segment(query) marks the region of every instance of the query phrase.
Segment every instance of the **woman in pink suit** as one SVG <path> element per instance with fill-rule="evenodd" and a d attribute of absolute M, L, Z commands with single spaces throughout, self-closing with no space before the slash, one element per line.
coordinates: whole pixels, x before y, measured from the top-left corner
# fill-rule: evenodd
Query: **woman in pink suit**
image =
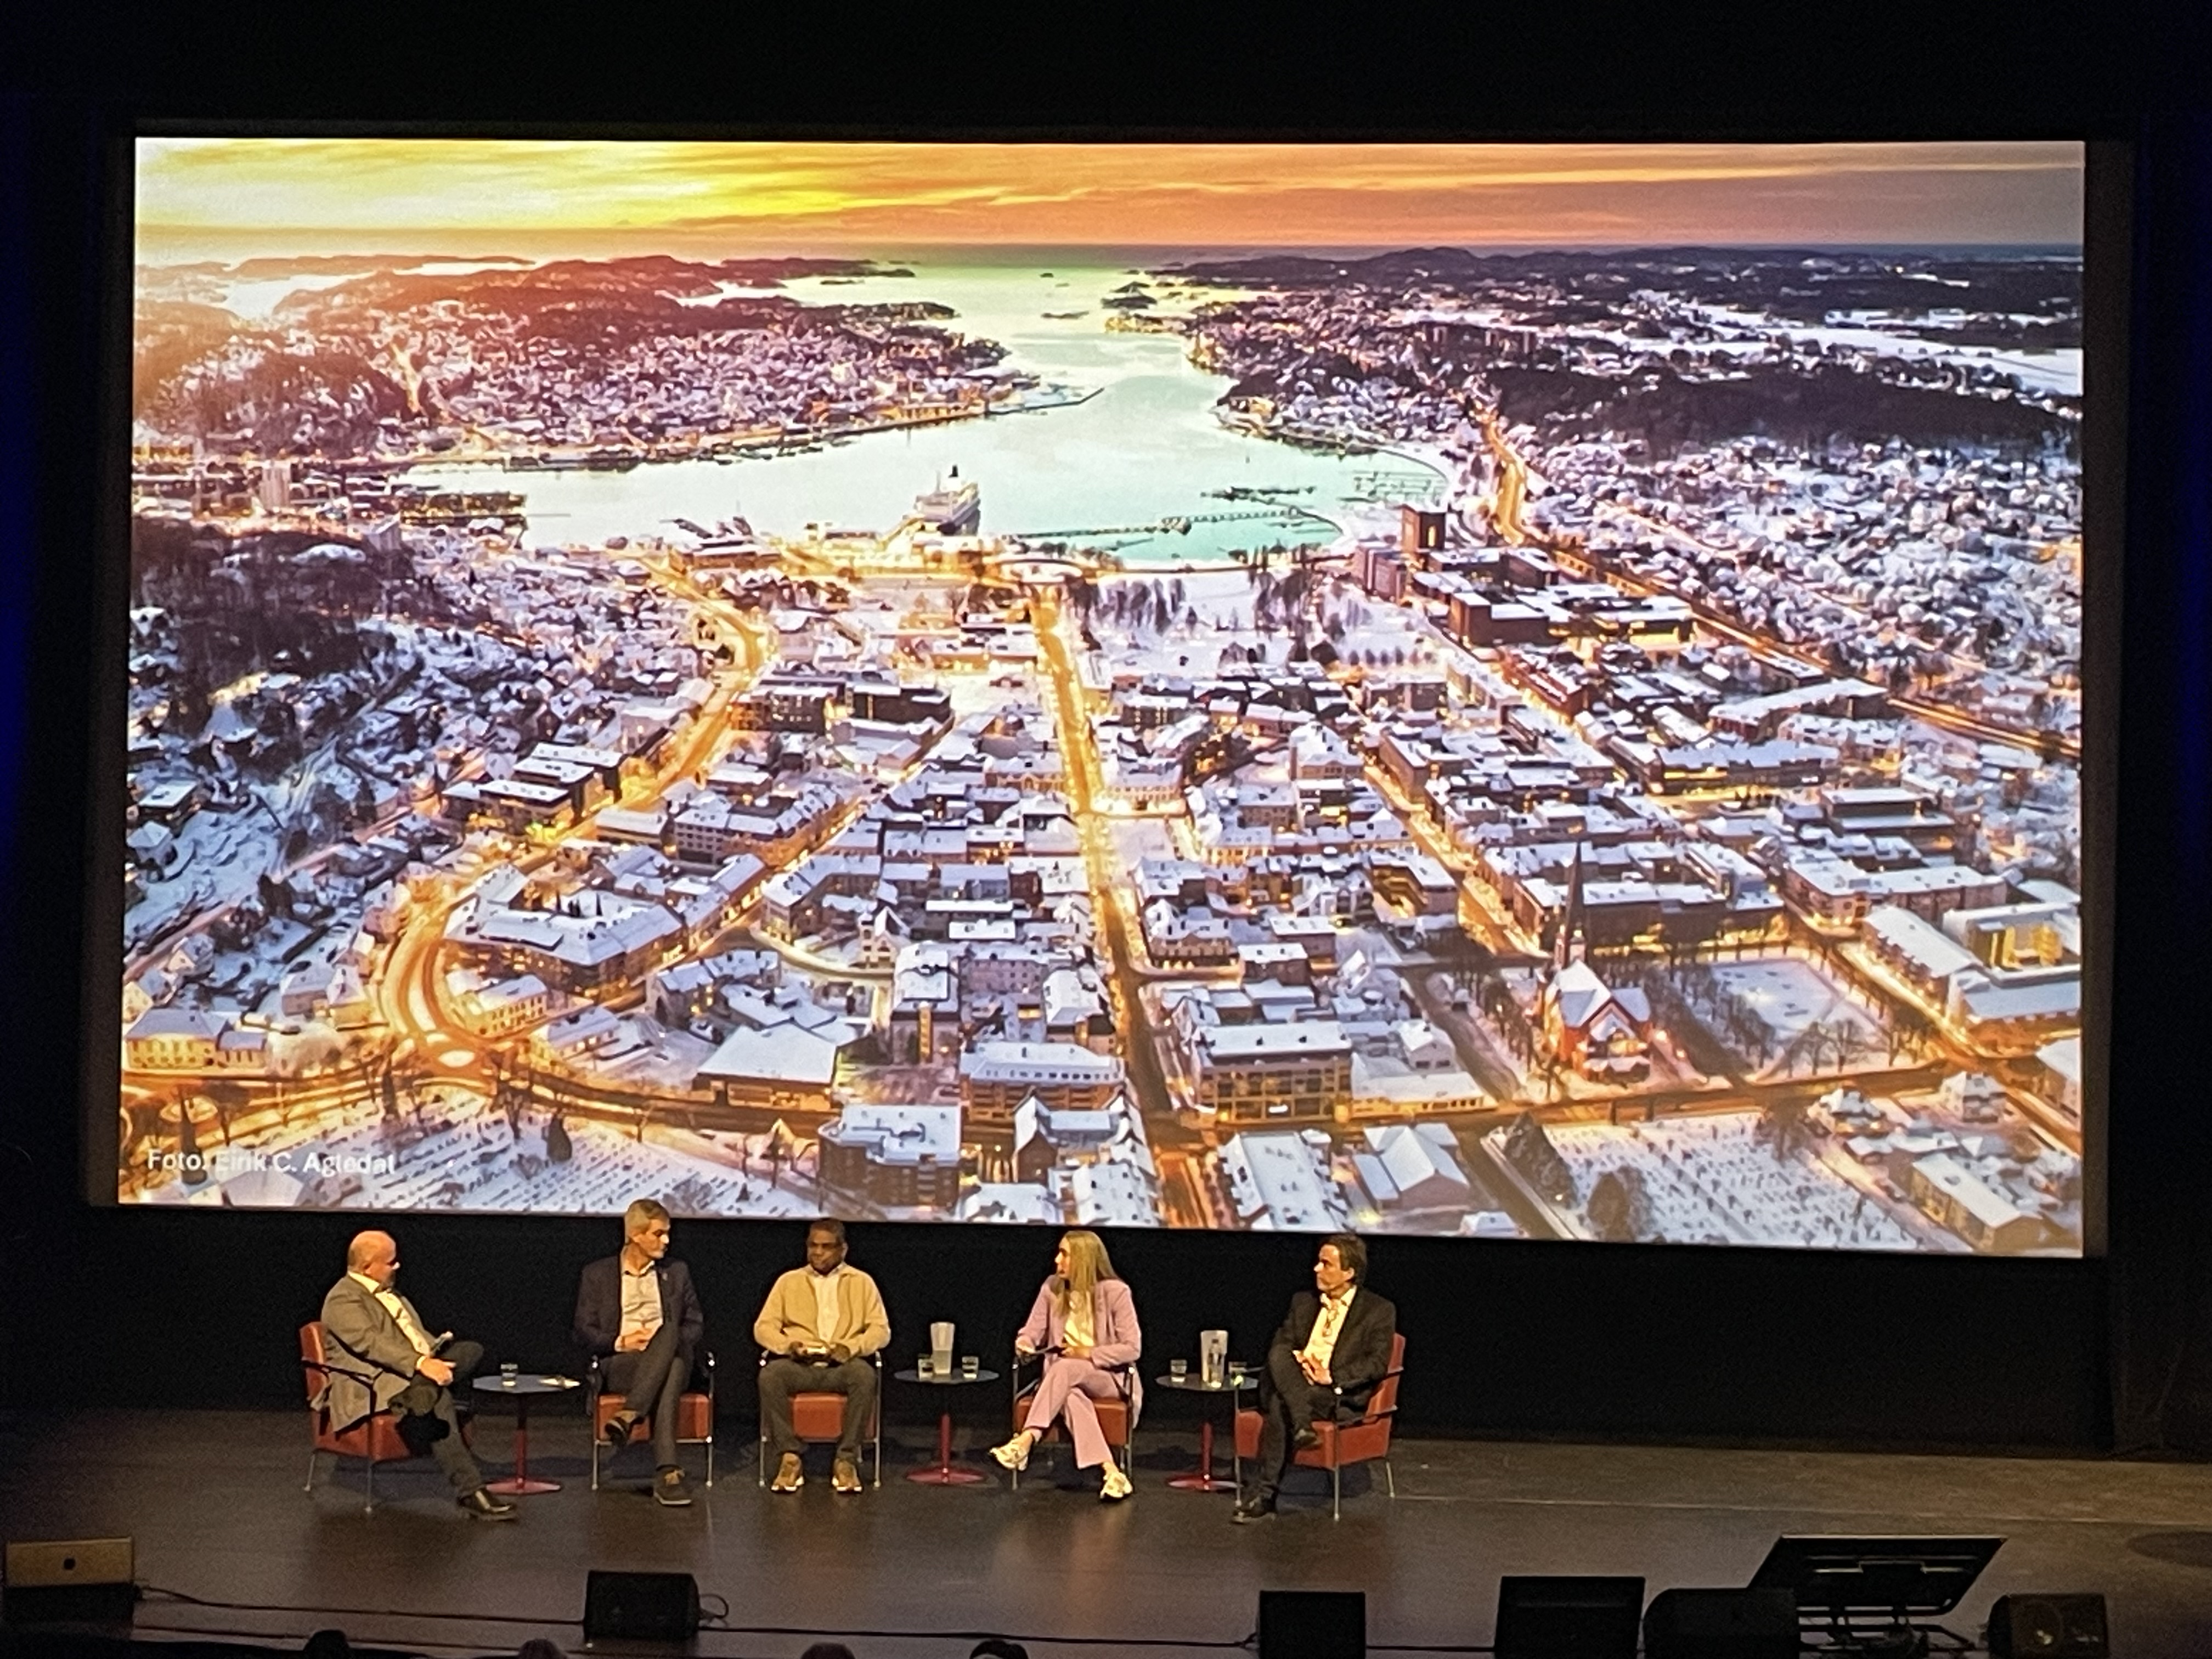
<path fill-rule="evenodd" d="M 1042 1285 L 1026 1322 L 1016 1338 L 1017 1354 L 1048 1356 L 1040 1384 L 1030 1401 L 1024 1426 L 1012 1439 L 993 1449 L 993 1457 L 1008 1469 L 1024 1469 L 1036 1439 L 1058 1418 L 1066 1421 L 1079 1468 L 1103 1465 L 1103 1501 L 1120 1501 L 1133 1490 L 1127 1474 L 1115 1465 L 1098 1420 L 1093 1400 L 1126 1397 L 1132 1431 L 1141 1403 L 1141 1386 L 1135 1370 L 1141 1347 L 1141 1333 L 1129 1288 L 1115 1272 L 1102 1240 L 1088 1230 L 1065 1234 L 1054 1258 L 1054 1273 Z"/>

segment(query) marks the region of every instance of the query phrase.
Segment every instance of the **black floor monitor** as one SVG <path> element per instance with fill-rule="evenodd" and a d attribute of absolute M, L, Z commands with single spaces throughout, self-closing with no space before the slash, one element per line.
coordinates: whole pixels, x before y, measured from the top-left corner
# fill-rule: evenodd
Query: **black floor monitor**
<path fill-rule="evenodd" d="M 1498 1659 L 1635 1659 L 1645 1583 L 1641 1577 L 1571 1576 L 1507 1576 L 1500 1578 L 1494 1646 Z"/>
<path fill-rule="evenodd" d="M 583 1626 L 587 1644 L 606 1639 L 669 1642 L 686 1640 L 697 1632 L 700 1615 L 698 1590 L 693 1576 L 685 1573 L 592 1571 L 588 1573 Z"/>
<path fill-rule="evenodd" d="M 1262 1590 L 1258 1598 L 1257 1640 L 1259 1659 L 1365 1659 L 1364 1592 Z"/>
<path fill-rule="evenodd" d="M 1922 1617 L 1943 1614 L 1954 1610 L 2004 1541 L 1990 1536 L 1911 1537 L 1784 1536 L 1776 1541 L 1752 1581 L 1752 1588 L 1787 1588 L 1795 1594 L 1801 1615 Z"/>

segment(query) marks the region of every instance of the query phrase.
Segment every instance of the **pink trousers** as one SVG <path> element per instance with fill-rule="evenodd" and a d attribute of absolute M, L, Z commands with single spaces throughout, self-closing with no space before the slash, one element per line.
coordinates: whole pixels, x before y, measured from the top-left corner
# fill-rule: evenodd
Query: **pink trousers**
<path fill-rule="evenodd" d="M 1106 1462 L 1110 1452 L 1092 1401 L 1096 1399 L 1119 1399 L 1121 1392 L 1113 1375 L 1097 1367 L 1089 1359 L 1057 1356 L 1048 1360 L 1026 1414 L 1024 1427 L 1042 1432 L 1058 1418 L 1063 1418 L 1072 1436 L 1078 1468 L 1090 1468 Z"/>

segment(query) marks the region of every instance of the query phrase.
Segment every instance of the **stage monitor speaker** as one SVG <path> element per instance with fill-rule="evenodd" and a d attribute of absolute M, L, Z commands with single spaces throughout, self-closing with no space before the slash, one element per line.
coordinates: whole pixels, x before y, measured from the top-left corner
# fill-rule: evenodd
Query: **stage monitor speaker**
<path fill-rule="evenodd" d="M 1263 1590 L 1259 1593 L 1257 1626 L 1258 1659 L 1365 1659 L 1364 1592 Z"/>
<path fill-rule="evenodd" d="M 1670 1588 L 1654 1598 L 1643 1620 L 1645 1659 L 1796 1659 L 1800 1648 L 1799 1615 L 1795 1594 L 1788 1588 L 1758 1589 Z"/>
<path fill-rule="evenodd" d="M 1498 1659 L 1635 1659 L 1645 1581 L 1638 1576 L 1508 1576 L 1500 1579 L 1493 1649 Z"/>
<path fill-rule="evenodd" d="M 8 1541 L 4 1549 L 5 1620 L 9 1624 L 59 1621 L 93 1623 L 128 1622 L 136 1601 L 133 1540 L 126 1538 Z"/>
<path fill-rule="evenodd" d="M 2105 1597 L 2097 1594 L 2025 1593 L 2001 1596 L 1991 1607 L 1987 1632 L 1987 1647 L 1993 1659 L 2107 1659 L 2109 1650 Z"/>
<path fill-rule="evenodd" d="M 699 1595 L 695 1577 L 684 1573 L 594 1571 L 588 1572 L 583 1625 L 586 1642 L 605 1639 L 666 1641 L 687 1639 L 696 1634 L 699 1623 Z"/>

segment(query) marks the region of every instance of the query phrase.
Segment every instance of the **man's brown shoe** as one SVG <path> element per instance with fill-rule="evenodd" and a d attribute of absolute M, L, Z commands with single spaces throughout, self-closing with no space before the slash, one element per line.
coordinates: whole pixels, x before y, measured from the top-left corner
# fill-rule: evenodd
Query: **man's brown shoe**
<path fill-rule="evenodd" d="M 803 1486 L 805 1478 L 801 1459 L 797 1454 L 788 1453 L 782 1455 L 777 1472 L 771 1484 L 770 1491 L 779 1493 L 795 1492 Z"/>
<path fill-rule="evenodd" d="M 851 1460 L 838 1458 L 834 1464 L 832 1480 L 832 1492 L 842 1494 L 856 1494 L 863 1491 L 863 1484 L 855 1463 Z"/>

